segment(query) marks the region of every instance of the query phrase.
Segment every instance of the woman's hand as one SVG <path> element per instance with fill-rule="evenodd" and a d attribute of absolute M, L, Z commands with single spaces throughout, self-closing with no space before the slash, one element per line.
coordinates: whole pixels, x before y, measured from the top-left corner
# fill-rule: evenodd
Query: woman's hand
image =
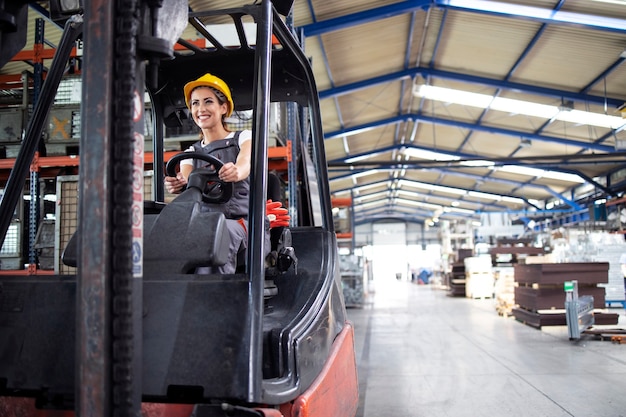
<path fill-rule="evenodd" d="M 168 193 L 176 194 L 180 193 L 185 187 L 187 185 L 187 181 L 183 174 L 179 172 L 176 177 L 166 176 L 164 184 L 166 189 Z"/>
<path fill-rule="evenodd" d="M 242 172 L 236 164 L 231 162 L 227 162 L 221 168 L 218 173 L 220 180 L 227 182 L 236 182 L 240 181 L 244 179 Z"/>

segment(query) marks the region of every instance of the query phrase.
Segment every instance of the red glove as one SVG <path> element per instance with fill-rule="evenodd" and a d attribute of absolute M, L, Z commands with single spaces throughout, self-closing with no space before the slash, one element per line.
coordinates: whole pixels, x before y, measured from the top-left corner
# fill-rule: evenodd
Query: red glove
<path fill-rule="evenodd" d="M 287 209 L 283 207 L 281 202 L 273 202 L 270 198 L 266 203 L 266 214 L 270 221 L 270 228 L 279 227 L 288 227 L 289 225 L 290 217 Z"/>

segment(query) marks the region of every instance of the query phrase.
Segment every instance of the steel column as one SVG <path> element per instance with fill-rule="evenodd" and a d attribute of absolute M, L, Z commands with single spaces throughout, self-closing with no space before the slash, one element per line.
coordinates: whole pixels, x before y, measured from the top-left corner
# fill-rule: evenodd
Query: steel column
<path fill-rule="evenodd" d="M 248 374 L 248 402 L 259 402 L 262 394 L 262 354 L 263 348 L 262 335 L 263 331 L 264 275 L 265 207 L 267 191 L 267 165 L 270 99 L 269 93 L 271 88 L 271 46 L 273 21 L 272 6 L 270 0 L 264 0 L 262 4 L 262 18 L 257 23 L 255 73 L 253 101 L 254 105 L 253 112 L 254 126 L 253 131 L 252 160 L 250 184 L 251 188 L 249 224 L 249 248 L 247 256 L 248 273 L 250 282 L 249 305 L 251 314 L 250 333 L 249 367 Z"/>
<path fill-rule="evenodd" d="M 32 273 L 36 272 L 38 261 L 37 251 L 35 250 L 37 231 L 40 217 L 40 205 L 41 201 L 40 197 L 39 170 L 31 166 L 30 173 L 30 192 L 28 232 L 29 239 L 28 254 L 29 271 Z M 35 37 L 34 48 L 35 52 L 34 71 L 33 104 L 37 103 L 43 81 L 43 61 L 41 54 L 44 47 L 44 43 L 45 23 L 43 19 L 36 19 L 35 24 Z M 45 156 L 45 145 L 43 139 L 40 135 L 38 146 L 41 156 Z M 27 89 L 24 94 L 27 95 Z"/>

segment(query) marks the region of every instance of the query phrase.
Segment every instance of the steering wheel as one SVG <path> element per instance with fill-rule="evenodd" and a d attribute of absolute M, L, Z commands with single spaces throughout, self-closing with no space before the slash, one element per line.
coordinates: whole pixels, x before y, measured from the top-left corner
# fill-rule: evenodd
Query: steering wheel
<path fill-rule="evenodd" d="M 181 160 L 188 159 L 200 159 L 212 165 L 214 169 L 204 168 L 196 168 L 190 174 L 188 180 L 187 188 L 195 188 L 201 191 L 202 200 L 206 203 L 213 203 L 222 204 L 228 202 L 232 196 L 234 187 L 233 182 L 225 182 L 220 179 L 218 173 L 224 164 L 221 160 L 211 155 L 200 152 L 182 152 L 172 157 L 166 164 L 166 175 L 176 177 L 176 167 Z"/>

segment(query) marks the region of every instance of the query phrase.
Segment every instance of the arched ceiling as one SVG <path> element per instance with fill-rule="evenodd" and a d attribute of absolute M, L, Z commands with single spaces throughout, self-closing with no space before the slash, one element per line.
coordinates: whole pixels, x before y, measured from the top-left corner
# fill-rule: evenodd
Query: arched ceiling
<path fill-rule="evenodd" d="M 626 108 L 626 0 L 464 0 L 348 1 L 296 0 L 288 20 L 302 38 L 305 51 L 310 57 L 317 80 L 324 126 L 331 190 L 335 198 L 352 197 L 354 221 L 358 224 L 386 218 L 428 223 L 435 219 L 477 219 L 481 213 L 496 211 L 527 219 L 585 211 L 585 199 L 621 197 L 626 187 Z M 247 3 L 243 1 L 190 0 L 189 9 L 225 8 Z M 13 61 L 1 69 L 3 74 L 17 73 Z M 54 44 L 55 32 L 53 28 L 46 35 Z M 182 36 L 194 36 L 189 29 Z"/>
<path fill-rule="evenodd" d="M 476 218 L 480 212 L 505 211 L 527 217 L 529 210 L 541 216 L 586 209 L 577 200 L 584 195 L 621 195 L 621 174 L 610 174 L 624 168 L 624 123 L 619 110 L 626 100 L 626 2 L 586 0 L 544 1 L 435 1 L 341 2 L 341 7 L 314 1 L 296 5 L 294 15 L 310 13 L 310 22 L 295 23 L 304 33 L 318 79 L 326 134 L 331 187 L 337 197 L 352 196 L 356 223 L 388 217 L 427 222 L 434 218 Z M 609 126 L 587 121 L 584 111 L 613 117 Z M 527 108 L 527 102 L 545 105 L 537 109 Z M 461 97 L 458 92 L 477 94 Z"/>

